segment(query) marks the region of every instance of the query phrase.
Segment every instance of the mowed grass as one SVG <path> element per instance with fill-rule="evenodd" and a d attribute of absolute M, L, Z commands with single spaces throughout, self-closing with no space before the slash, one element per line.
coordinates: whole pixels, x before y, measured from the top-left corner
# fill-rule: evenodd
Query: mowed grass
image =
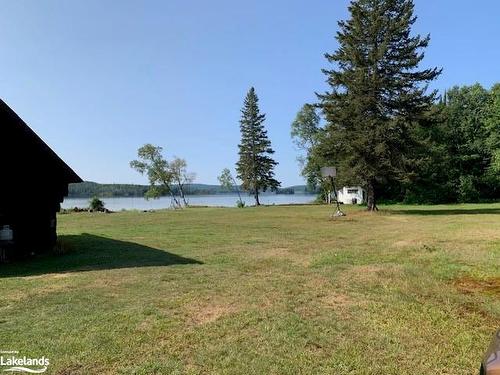
<path fill-rule="evenodd" d="M 136 212 L 101 214 L 78 213 L 59 216 L 59 232 L 64 254 L 47 256 L 26 263 L 0 265 L 0 350 L 18 350 L 21 355 L 45 356 L 50 359 L 49 373 L 60 374 L 475 374 L 494 330 L 500 326 L 500 204 L 449 206 L 386 206 L 377 214 L 366 213 L 360 208 L 346 207 L 348 217 L 330 220 L 332 208 L 321 206 L 264 207 L 239 209 L 193 208 L 178 211 Z"/>

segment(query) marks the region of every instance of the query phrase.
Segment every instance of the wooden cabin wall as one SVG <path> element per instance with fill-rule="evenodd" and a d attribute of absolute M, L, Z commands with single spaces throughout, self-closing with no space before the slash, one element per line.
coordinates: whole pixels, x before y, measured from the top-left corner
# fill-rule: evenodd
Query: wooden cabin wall
<path fill-rule="evenodd" d="M 57 237 L 56 230 L 56 214 L 60 208 L 60 204 L 68 191 L 68 183 L 81 181 L 80 177 L 75 174 L 14 112 L 7 104 L 0 100 L 0 158 L 1 162 L 0 175 L 0 225 L 10 225 L 14 232 L 15 251 L 32 252 L 39 252 L 52 247 L 55 243 Z"/>
<path fill-rule="evenodd" d="M 15 251 L 21 253 L 40 253 L 49 250 L 55 245 L 57 237 L 57 219 L 56 215 L 60 208 L 60 204 L 67 193 L 67 184 L 49 184 L 38 189 L 36 193 L 29 189 L 23 188 L 15 189 L 0 188 L 0 196 L 6 196 L 11 198 L 0 200 L 0 225 L 10 225 L 14 233 L 14 237 Z"/>

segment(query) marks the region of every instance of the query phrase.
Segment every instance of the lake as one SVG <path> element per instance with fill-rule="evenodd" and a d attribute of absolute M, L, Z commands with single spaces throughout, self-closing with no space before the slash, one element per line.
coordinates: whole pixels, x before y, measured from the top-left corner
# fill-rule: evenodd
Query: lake
<path fill-rule="evenodd" d="M 162 197 L 158 199 L 153 199 L 147 200 L 141 197 L 113 197 L 109 198 L 101 198 L 104 202 L 106 208 L 113 211 L 125 210 L 141 210 L 162 209 L 171 208 L 171 199 L 168 197 Z M 217 195 L 197 195 L 187 196 L 188 204 L 195 206 L 210 206 L 235 207 L 238 199 L 238 195 L 228 194 L 221 194 Z M 311 194 L 265 194 L 260 196 L 260 202 L 267 205 L 278 204 L 300 204 L 309 203 L 315 200 L 316 196 Z M 68 209 L 76 207 L 83 208 L 88 207 L 89 203 L 89 198 L 66 198 L 60 207 Z M 254 205 L 254 198 L 242 193 L 242 199 L 246 205 Z"/>

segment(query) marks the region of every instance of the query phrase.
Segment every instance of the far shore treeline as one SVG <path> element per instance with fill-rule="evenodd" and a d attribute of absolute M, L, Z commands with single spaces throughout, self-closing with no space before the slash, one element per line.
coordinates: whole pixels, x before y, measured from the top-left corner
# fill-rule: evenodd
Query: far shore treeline
<path fill-rule="evenodd" d="M 77 184 L 69 184 L 68 198 L 84 198 L 99 197 L 103 198 L 110 197 L 144 197 L 150 186 L 148 185 L 126 184 L 102 184 L 94 182 L 87 181 Z M 230 191 L 225 188 L 218 185 L 202 184 L 195 183 L 188 185 L 186 190 L 188 195 L 203 195 L 226 194 L 236 194 L 236 190 Z M 280 188 L 277 191 L 278 194 L 300 194 L 309 193 L 311 194 L 318 193 L 314 190 L 309 189 L 304 185 L 297 185 L 288 187 Z M 161 195 L 168 196 L 166 192 Z"/>

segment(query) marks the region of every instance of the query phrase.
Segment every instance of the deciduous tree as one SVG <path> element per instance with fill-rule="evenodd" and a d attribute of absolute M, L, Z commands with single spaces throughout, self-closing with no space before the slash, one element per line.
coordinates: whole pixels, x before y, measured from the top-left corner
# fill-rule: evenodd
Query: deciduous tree
<path fill-rule="evenodd" d="M 232 191 L 234 190 L 236 191 L 238 195 L 238 199 L 237 206 L 240 207 L 244 207 L 245 204 L 242 199 L 238 185 L 235 179 L 228 168 L 224 168 L 220 176 L 218 176 L 218 179 L 222 187 L 228 190 L 228 191 Z"/>
<path fill-rule="evenodd" d="M 300 151 L 300 154 L 297 158 L 301 168 L 301 173 L 306 179 L 309 186 L 315 188 L 318 182 L 319 172 L 320 166 L 316 162 L 313 151 L 317 144 L 319 139 L 319 134 L 321 130 L 320 125 L 320 117 L 315 107 L 310 104 L 305 104 L 297 114 L 291 125 L 291 136 L 294 143 Z"/>
<path fill-rule="evenodd" d="M 162 154 L 162 147 L 147 144 L 138 149 L 138 160 L 134 160 L 130 162 L 130 166 L 142 174 L 146 174 L 148 178 L 150 186 L 149 190 L 145 194 L 146 198 L 159 198 L 164 191 L 171 197 L 174 207 L 179 208 L 188 204 L 185 197 L 185 185 L 193 182 L 195 175 L 187 172 L 187 164 L 185 160 L 176 157 L 170 162 L 166 160 Z"/>

